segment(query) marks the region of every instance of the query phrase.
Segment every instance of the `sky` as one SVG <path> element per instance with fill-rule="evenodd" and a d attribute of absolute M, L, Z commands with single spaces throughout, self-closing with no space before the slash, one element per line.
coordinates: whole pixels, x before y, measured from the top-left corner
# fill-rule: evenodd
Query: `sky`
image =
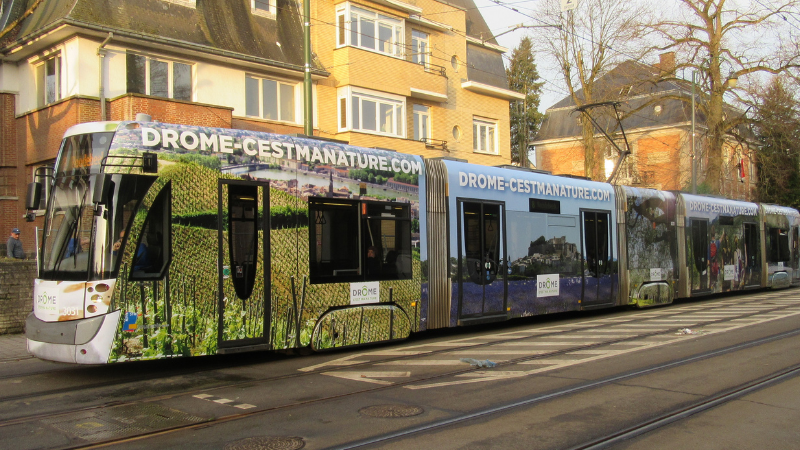
<path fill-rule="evenodd" d="M 501 1 L 505 6 L 501 6 L 489 0 L 474 0 L 490 29 L 496 35 L 505 32 L 520 24 L 527 25 L 537 25 L 541 23 L 534 20 L 535 14 L 532 10 L 538 6 L 538 0 L 509 0 Z M 543 114 L 546 109 L 568 95 L 566 89 L 561 81 L 557 69 L 548 67 L 540 58 L 534 57 L 540 77 L 545 83 L 543 87 L 539 109 Z M 507 65 L 512 52 L 517 46 L 519 42 L 531 30 L 522 28 L 502 35 L 496 38 L 498 44 L 510 50 L 504 56 Z M 514 8 L 520 12 L 515 12 L 509 8 Z"/>

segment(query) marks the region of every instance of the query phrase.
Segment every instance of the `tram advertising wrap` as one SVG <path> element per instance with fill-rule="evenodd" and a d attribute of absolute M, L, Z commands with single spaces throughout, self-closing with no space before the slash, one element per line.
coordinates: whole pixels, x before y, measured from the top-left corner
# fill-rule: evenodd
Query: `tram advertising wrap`
<path fill-rule="evenodd" d="M 387 150 L 361 148 L 332 141 L 248 131 L 146 122 L 104 122 L 77 125 L 66 132 L 50 189 L 31 315 L 25 324 L 29 351 L 42 359 L 89 364 L 306 347 L 319 351 L 403 339 L 413 332 L 559 312 L 627 305 L 642 307 L 673 302 L 674 298 L 762 287 L 784 287 L 800 281 L 798 246 L 799 213 L 790 208 L 606 184 L 518 168 L 478 166 L 450 158 L 428 159 Z"/>

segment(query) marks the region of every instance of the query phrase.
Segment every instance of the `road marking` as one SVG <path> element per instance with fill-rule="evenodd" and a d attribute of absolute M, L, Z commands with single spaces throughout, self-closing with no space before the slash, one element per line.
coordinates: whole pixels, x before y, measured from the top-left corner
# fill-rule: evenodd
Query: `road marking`
<path fill-rule="evenodd" d="M 514 350 L 504 350 L 482 349 L 478 349 L 474 350 L 461 350 L 452 352 L 455 354 L 462 355 L 475 355 L 479 354 L 484 355 L 488 354 L 491 355 L 495 354 L 499 355 L 518 354 L 540 354 L 549 353 L 552 351 L 544 350 L 528 350 L 524 349 Z"/>
<path fill-rule="evenodd" d="M 249 409 L 257 407 L 251 404 L 243 403 L 234 403 L 235 401 L 230 399 L 218 397 L 208 394 L 196 394 L 192 396 L 198 399 L 205 400 L 216 403 L 222 405 L 229 406 L 241 409 Z"/>
<path fill-rule="evenodd" d="M 376 363 L 376 365 L 381 366 L 430 366 L 453 365 L 461 365 L 466 364 L 458 359 L 451 359 L 449 360 L 427 360 L 405 361 L 407 360 L 399 361 L 393 361 Z M 506 360 L 495 360 L 496 363 L 502 362 L 506 362 Z"/>
<path fill-rule="evenodd" d="M 497 345 L 500 346 L 532 346 L 530 347 L 539 346 L 566 346 L 575 345 L 575 342 L 565 342 L 567 341 L 562 342 L 556 341 L 552 342 L 542 341 L 538 341 L 534 342 L 510 342 Z"/>
<path fill-rule="evenodd" d="M 582 350 L 567 353 L 564 355 L 577 354 L 595 354 L 595 356 L 582 359 L 548 358 L 519 362 L 515 365 L 532 365 L 545 366 L 525 371 L 514 371 L 504 370 L 492 371 L 491 369 L 472 372 L 456 375 L 456 378 L 470 378 L 466 380 L 457 380 L 418 385 L 408 385 L 403 388 L 415 390 L 449 386 L 511 378 L 516 378 L 556 370 L 575 365 L 641 350 L 648 349 L 709 335 L 733 330 L 753 325 L 753 322 L 734 324 L 726 329 L 713 329 L 703 333 L 675 336 L 664 336 L 666 339 L 643 343 L 639 346 L 621 350 L 596 350 L 592 349 Z M 770 316 L 762 319 L 757 323 L 763 323 L 778 319 Z M 781 315 L 781 318 L 797 315 L 799 312 Z M 492 375 L 496 372 L 500 375 Z M 703 329 L 699 331 L 707 331 Z"/>
<path fill-rule="evenodd" d="M 410 377 L 410 372 L 368 372 L 357 371 L 353 372 L 324 372 L 321 374 L 340 378 L 385 385 L 390 385 L 394 383 L 388 381 L 375 379 L 376 378 L 406 378 Z"/>

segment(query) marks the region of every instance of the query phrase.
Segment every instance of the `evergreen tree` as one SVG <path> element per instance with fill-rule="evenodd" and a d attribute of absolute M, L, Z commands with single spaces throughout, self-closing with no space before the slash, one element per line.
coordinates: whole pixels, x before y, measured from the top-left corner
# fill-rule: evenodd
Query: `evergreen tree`
<path fill-rule="evenodd" d="M 793 90 L 786 85 L 787 81 L 780 77 L 775 77 L 760 99 L 757 114 L 757 136 L 761 146 L 756 156 L 758 184 L 758 201 L 774 203 L 800 208 L 800 103 L 793 95 Z"/>
<path fill-rule="evenodd" d="M 510 90 L 525 94 L 525 99 L 520 102 L 510 102 L 511 163 L 528 167 L 527 150 L 528 143 L 532 137 L 536 135 L 543 119 L 543 115 L 538 111 L 542 86 L 534 59 L 531 41 L 529 37 L 524 37 L 517 48 L 513 50 L 509 66 L 506 72 Z"/>

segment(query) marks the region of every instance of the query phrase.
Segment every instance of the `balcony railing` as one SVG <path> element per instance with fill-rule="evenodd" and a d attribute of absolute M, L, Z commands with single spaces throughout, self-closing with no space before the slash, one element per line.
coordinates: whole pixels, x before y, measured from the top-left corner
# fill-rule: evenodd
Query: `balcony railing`
<path fill-rule="evenodd" d="M 447 141 L 443 140 L 439 140 L 430 138 L 422 138 L 419 140 L 425 143 L 426 148 L 433 149 L 438 149 L 444 151 L 448 151 L 447 146 Z"/>

